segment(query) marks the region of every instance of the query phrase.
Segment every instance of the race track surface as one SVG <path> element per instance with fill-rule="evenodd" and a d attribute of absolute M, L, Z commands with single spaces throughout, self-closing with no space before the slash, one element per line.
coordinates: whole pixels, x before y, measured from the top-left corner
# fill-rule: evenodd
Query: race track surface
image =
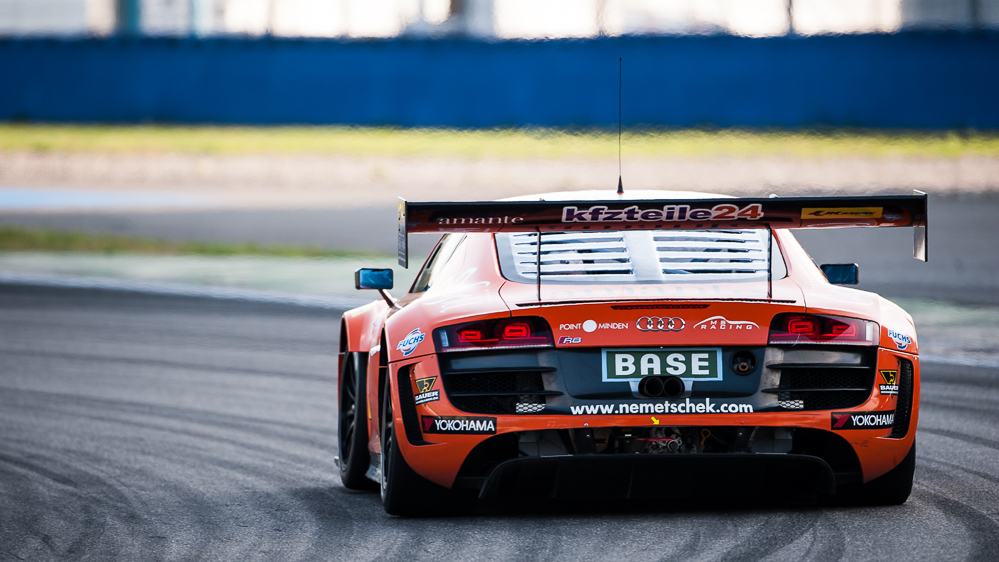
<path fill-rule="evenodd" d="M 557 506 L 544 511 L 506 507 L 470 517 L 414 520 L 389 517 L 383 512 L 377 494 L 348 492 L 335 474 L 335 373 L 338 312 L 305 308 L 97 291 L 0 286 L 0 560 L 152 560 L 156 559 L 267 560 L 306 559 L 357 560 L 849 560 L 995 560 L 999 555 L 999 370 L 924 365 L 915 491 L 904 506 L 887 508 L 823 508 L 811 506 L 680 505 L 646 506 Z"/>

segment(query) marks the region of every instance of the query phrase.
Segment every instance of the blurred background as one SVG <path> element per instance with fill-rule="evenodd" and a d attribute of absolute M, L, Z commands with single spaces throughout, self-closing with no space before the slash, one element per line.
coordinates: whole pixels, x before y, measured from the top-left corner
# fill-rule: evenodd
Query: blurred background
<path fill-rule="evenodd" d="M 994 0 L 476 0 L 3 0 L 0 4 L 0 33 L 11 35 L 105 36 L 115 34 L 166 36 L 272 35 L 287 37 L 320 37 L 383 38 L 403 35 L 416 37 L 458 35 L 487 39 L 584 38 L 602 36 L 677 34 L 730 34 L 759 37 L 789 34 L 888 33 L 911 29 L 975 30 L 999 27 L 999 3 Z"/>
<path fill-rule="evenodd" d="M 61 283 L 139 288 L 146 291 L 220 291 L 229 297 L 319 301 L 343 305 L 364 301 L 351 289 L 350 272 L 360 264 L 393 266 L 395 198 L 451 200 L 486 199 L 565 189 L 614 189 L 618 170 L 618 101 L 621 94 L 622 164 L 626 189 L 684 189 L 748 196 L 930 192 L 932 203 L 931 262 L 923 265 L 909 258 L 908 231 L 800 233 L 817 261 L 856 261 L 862 264 L 862 287 L 898 297 L 999 304 L 999 271 L 990 256 L 999 168 L 999 0 L 0 0 L 0 278 L 12 283 Z M 426 255 L 434 240 L 417 240 L 415 253 Z"/>

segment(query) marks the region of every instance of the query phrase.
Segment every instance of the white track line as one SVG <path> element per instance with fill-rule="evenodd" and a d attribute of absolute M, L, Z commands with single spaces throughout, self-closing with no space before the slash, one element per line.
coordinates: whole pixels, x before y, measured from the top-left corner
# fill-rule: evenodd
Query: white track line
<path fill-rule="evenodd" d="M 367 303 L 372 299 L 335 296 L 307 295 L 274 291 L 150 281 L 80 276 L 10 272 L 0 271 L 0 284 L 108 290 L 172 296 L 208 298 L 270 304 L 278 304 L 337 310 L 348 310 Z M 953 357 L 927 353 L 920 356 L 923 363 L 958 365 L 989 368 L 999 368 L 999 358 L 989 357 Z"/>
<path fill-rule="evenodd" d="M 281 304 L 326 309 L 347 310 L 368 303 L 371 299 L 316 295 L 307 295 L 263 290 L 150 281 L 81 276 L 8 272 L 0 271 L 0 284 L 4 284 L 120 291 L 159 295 L 208 298 L 272 304 Z"/>

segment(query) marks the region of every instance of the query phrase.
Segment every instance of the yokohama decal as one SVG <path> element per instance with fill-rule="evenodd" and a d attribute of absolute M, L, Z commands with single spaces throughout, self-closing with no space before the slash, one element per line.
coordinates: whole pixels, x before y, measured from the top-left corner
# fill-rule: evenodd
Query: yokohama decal
<path fill-rule="evenodd" d="M 479 435 L 486 434 L 491 435 L 496 433 L 496 418 L 492 417 L 442 417 L 422 416 L 422 431 L 427 434 L 475 434 Z"/>
<path fill-rule="evenodd" d="M 831 429 L 838 430 L 861 429 L 883 429 L 892 427 L 894 416 L 894 411 L 888 412 L 835 412 L 831 413 Z"/>

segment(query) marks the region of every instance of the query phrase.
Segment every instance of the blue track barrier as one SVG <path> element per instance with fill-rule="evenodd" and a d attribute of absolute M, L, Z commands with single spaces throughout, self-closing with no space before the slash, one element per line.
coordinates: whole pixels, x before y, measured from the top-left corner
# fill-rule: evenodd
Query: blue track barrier
<path fill-rule="evenodd" d="M 617 124 L 618 56 L 624 57 L 624 120 L 626 126 L 800 127 L 805 126 L 947 128 L 999 128 L 999 34 L 907 33 L 892 35 L 817 36 L 756 39 L 727 36 L 691 37 L 635 37 L 558 41 L 375 40 L 357 41 L 282 39 L 0 39 L 0 120 L 46 121 L 286 124 L 290 123 L 470 127 L 525 126 L 611 127 Z"/>

